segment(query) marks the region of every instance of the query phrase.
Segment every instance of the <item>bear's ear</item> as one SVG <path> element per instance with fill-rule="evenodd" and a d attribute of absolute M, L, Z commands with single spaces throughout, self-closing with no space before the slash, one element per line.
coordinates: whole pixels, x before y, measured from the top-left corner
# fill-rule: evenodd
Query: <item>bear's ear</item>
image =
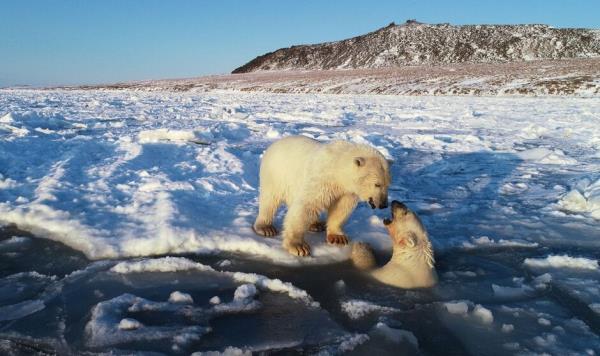
<path fill-rule="evenodd" d="M 406 245 L 411 248 L 415 247 L 418 243 L 418 238 L 415 233 L 411 231 L 412 232 L 409 232 L 407 237 L 406 238 Z"/>
<path fill-rule="evenodd" d="M 356 166 L 360 167 L 365 165 L 365 158 L 363 157 L 357 157 L 353 159 Z"/>
<path fill-rule="evenodd" d="M 409 232 L 404 235 L 401 235 L 396 238 L 395 242 L 399 245 L 403 247 L 414 248 L 418 243 L 418 238 L 414 232 Z"/>

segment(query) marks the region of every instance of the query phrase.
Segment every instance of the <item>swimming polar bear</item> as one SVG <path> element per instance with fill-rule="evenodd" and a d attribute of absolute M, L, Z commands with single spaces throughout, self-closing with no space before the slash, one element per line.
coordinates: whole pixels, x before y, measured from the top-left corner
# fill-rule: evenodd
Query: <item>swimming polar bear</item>
<path fill-rule="evenodd" d="M 433 287 L 437 282 L 438 278 L 434 266 L 434 259 L 432 247 L 425 229 L 417 215 L 403 204 L 394 200 L 391 205 L 392 219 L 384 219 L 384 223 L 392 240 L 393 246 L 393 252 L 392 257 L 388 263 L 382 267 L 377 268 L 373 252 L 367 243 L 355 243 L 352 247 L 351 259 L 357 268 L 369 271 L 370 275 L 384 284 L 407 289 Z"/>

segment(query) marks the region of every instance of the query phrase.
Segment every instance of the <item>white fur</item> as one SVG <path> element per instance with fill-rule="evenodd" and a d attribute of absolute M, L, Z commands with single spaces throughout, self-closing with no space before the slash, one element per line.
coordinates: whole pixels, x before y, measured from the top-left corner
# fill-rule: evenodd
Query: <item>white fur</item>
<path fill-rule="evenodd" d="M 409 210 L 404 214 L 397 214 L 388 228 L 393 244 L 393 252 L 392 257 L 388 263 L 382 267 L 370 271 L 371 276 L 383 283 L 401 288 L 424 288 L 434 286 L 438 280 L 434 265 L 434 259 L 432 246 L 429 240 L 427 232 L 417 215 Z M 352 258 L 355 265 L 360 268 L 371 266 L 372 251 L 368 245 L 363 243 L 353 245 Z"/>
<path fill-rule="evenodd" d="M 262 159 L 260 171 L 260 184 L 259 213 L 254 225 L 255 231 L 260 232 L 262 228 L 272 226 L 275 213 L 281 204 L 287 204 L 288 210 L 284 222 L 283 245 L 291 254 L 306 255 L 309 251 L 303 237 L 309 226 L 317 221 L 320 213 L 327 211 L 327 235 L 344 235 L 342 227 L 359 200 L 366 201 L 372 197 L 377 205 L 387 202 L 387 190 L 390 180 L 387 162 L 381 153 L 369 146 L 342 141 L 333 141 L 329 143 L 322 143 L 303 136 L 292 136 L 277 141 L 266 150 Z"/>

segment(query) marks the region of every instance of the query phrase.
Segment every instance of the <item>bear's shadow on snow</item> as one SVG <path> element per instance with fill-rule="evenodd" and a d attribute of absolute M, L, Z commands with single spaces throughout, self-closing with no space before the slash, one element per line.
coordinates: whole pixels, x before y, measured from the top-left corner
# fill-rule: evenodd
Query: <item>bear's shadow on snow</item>
<path fill-rule="evenodd" d="M 432 156 L 431 152 L 408 149 L 403 149 L 403 154 L 391 165 L 392 187 L 399 187 L 399 191 L 390 191 L 390 199 L 399 198 L 414 208 L 424 221 L 434 241 L 455 237 L 478 236 L 477 226 L 483 224 L 495 224 L 494 218 L 499 215 L 498 210 L 506 204 L 507 196 L 501 194 L 501 187 L 508 182 L 510 177 L 522 161 L 516 154 L 481 151 L 465 153 L 444 153 L 440 159 L 414 170 L 410 168 L 427 156 Z M 510 239 L 514 236 L 501 236 Z"/>
<path fill-rule="evenodd" d="M 242 173 L 230 172 L 209 172 L 202 162 L 196 160 L 197 151 L 195 145 L 177 145 L 165 143 L 143 144 L 143 149 L 140 155 L 124 164 L 122 168 L 126 171 L 149 171 L 150 175 L 163 174 L 170 182 L 187 182 L 193 186 L 194 190 L 177 189 L 168 191 L 170 200 L 177 209 L 175 225 L 189 227 L 201 232 L 221 229 L 230 225 L 239 217 L 239 203 L 253 198 L 259 192 L 246 189 L 258 180 L 259 154 L 250 149 L 229 148 L 228 152 L 238 158 L 244 164 Z M 206 190 L 197 180 L 207 178 L 213 190 Z M 197 169 L 190 170 L 178 164 L 191 162 Z M 123 177 L 119 180 L 126 181 L 128 177 Z M 252 179 L 256 174 L 256 181 Z"/>

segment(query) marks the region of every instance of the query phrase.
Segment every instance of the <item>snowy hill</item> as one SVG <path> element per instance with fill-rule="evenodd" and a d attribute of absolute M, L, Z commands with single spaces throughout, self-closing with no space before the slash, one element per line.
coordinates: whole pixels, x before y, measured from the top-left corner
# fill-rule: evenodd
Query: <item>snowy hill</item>
<path fill-rule="evenodd" d="M 582 58 L 580 59 L 544 60 L 502 63 L 464 63 L 434 66 L 426 65 L 385 68 L 338 70 L 285 71 L 261 71 L 241 74 L 209 76 L 194 78 L 143 81 L 79 87 L 74 89 L 123 89 L 141 91 L 210 92 L 222 90 L 244 92 L 352 94 L 426 95 L 479 96 L 557 96 L 600 97 L 600 58 Z"/>
<path fill-rule="evenodd" d="M 272 70 L 318 70 L 396 67 L 410 65 L 434 65 L 456 63 L 490 63 L 547 59 L 600 57 L 600 34 L 599 30 L 579 29 L 561 29 L 543 25 L 475 25 L 455 26 L 448 24 L 423 24 L 412 20 L 400 25 L 392 24 L 370 33 L 344 40 L 319 44 L 294 46 L 281 49 L 259 56 L 231 73 L 243 73 Z"/>

